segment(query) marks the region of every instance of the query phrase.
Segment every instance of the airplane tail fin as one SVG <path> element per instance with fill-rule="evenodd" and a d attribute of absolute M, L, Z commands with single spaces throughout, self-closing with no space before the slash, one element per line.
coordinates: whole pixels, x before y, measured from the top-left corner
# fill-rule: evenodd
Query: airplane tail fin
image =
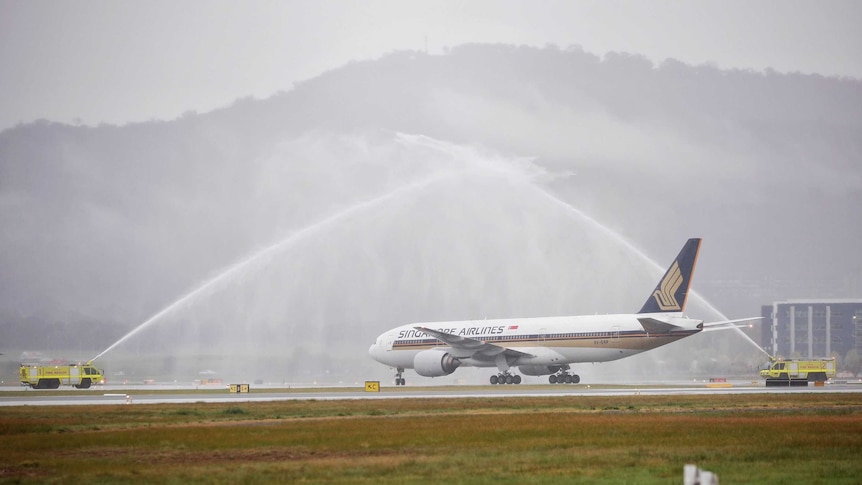
<path fill-rule="evenodd" d="M 701 242 L 701 238 L 693 238 L 688 240 L 672 264 L 638 313 L 680 313 L 684 311 L 685 305 Z"/>

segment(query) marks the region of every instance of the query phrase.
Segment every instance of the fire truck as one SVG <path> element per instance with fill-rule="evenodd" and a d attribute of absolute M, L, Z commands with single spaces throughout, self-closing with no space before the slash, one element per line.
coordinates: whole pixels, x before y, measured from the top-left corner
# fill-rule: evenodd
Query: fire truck
<path fill-rule="evenodd" d="M 36 389 L 57 389 L 62 385 L 71 385 L 79 389 L 85 389 L 90 388 L 92 384 L 99 384 L 104 383 L 103 372 L 93 366 L 91 362 L 81 364 L 66 364 L 62 365 L 44 364 L 21 364 L 19 371 L 21 384 Z"/>
<path fill-rule="evenodd" d="M 811 359 L 807 360 L 795 359 L 788 360 L 772 359 L 760 372 L 760 376 L 766 379 L 766 386 L 807 386 L 809 382 L 824 382 L 836 375 L 835 359 Z"/>

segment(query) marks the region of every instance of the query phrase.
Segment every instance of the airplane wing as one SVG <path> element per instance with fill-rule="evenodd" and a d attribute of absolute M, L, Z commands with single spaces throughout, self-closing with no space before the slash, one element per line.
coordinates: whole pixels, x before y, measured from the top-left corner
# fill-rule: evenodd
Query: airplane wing
<path fill-rule="evenodd" d="M 460 336 L 449 333 L 420 326 L 413 327 L 447 344 L 452 348 L 451 355 L 460 358 L 473 358 L 479 360 L 493 360 L 500 354 L 504 354 L 508 357 L 529 357 L 533 355 L 516 350 L 485 342 L 481 340 L 467 337 Z"/>
<path fill-rule="evenodd" d="M 725 330 L 737 328 L 749 328 L 753 325 L 750 323 L 739 323 L 742 322 L 750 322 L 763 319 L 765 317 L 751 317 L 740 319 L 703 323 L 703 332 Z"/>

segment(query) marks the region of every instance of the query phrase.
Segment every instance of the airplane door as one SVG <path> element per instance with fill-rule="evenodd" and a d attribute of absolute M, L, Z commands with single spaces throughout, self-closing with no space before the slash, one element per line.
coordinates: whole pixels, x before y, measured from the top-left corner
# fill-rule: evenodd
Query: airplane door
<path fill-rule="evenodd" d="M 620 335 L 620 326 L 613 326 L 612 329 L 612 338 L 614 339 L 618 339 Z"/>
<path fill-rule="evenodd" d="M 386 351 L 390 351 L 393 349 L 393 345 L 395 338 L 395 334 L 387 334 L 385 338 L 384 339 L 384 348 Z"/>
<path fill-rule="evenodd" d="M 544 342 L 547 338 L 547 329 L 545 328 L 540 328 L 538 337 L 539 341 Z"/>

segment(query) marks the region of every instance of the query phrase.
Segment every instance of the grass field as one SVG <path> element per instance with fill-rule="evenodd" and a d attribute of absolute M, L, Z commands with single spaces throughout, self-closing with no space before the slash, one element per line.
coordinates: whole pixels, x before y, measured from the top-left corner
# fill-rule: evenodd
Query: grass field
<path fill-rule="evenodd" d="M 289 401 L 267 403 L 26 407 L 0 408 L 0 481 L 10 483 L 261 483 L 265 482 L 350 483 L 681 483 L 683 465 L 690 462 L 718 474 L 722 483 L 862 483 L 862 395 L 820 393 L 759 395 L 586 397 Z"/>

